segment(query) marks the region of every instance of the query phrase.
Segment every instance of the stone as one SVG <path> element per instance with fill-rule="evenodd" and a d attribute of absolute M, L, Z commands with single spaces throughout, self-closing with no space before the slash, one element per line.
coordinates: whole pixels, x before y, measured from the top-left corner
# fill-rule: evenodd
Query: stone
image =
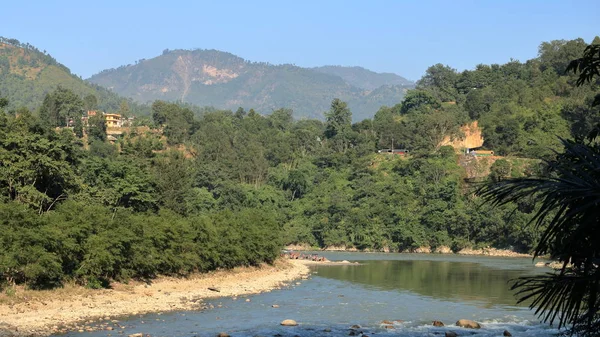
<path fill-rule="evenodd" d="M 392 325 L 393 323 L 393 322 L 388 320 L 384 320 L 380 323 L 383 324 L 388 325 Z"/>
<path fill-rule="evenodd" d="M 283 320 L 280 324 L 283 326 L 297 326 L 298 324 L 295 320 L 289 319 L 285 319 L 287 320 Z"/>
<path fill-rule="evenodd" d="M 362 327 L 359 325 L 353 325 L 349 328 L 354 329 L 359 329 Z"/>
<path fill-rule="evenodd" d="M 510 337 L 513 335 L 507 330 L 505 330 L 504 329 L 503 336 Z"/>
<path fill-rule="evenodd" d="M 385 325 L 384 328 L 387 329 L 394 329 L 394 326 L 392 325 Z"/>
<path fill-rule="evenodd" d="M 330 332 L 333 331 L 329 328 L 327 328 L 322 331 L 326 332 Z"/>
<path fill-rule="evenodd" d="M 433 326 L 440 327 L 444 327 L 444 323 L 440 321 L 434 320 L 432 323 Z"/>
<path fill-rule="evenodd" d="M 480 329 L 481 327 L 482 326 L 478 323 L 474 321 L 466 319 L 461 319 L 456 322 L 456 325 L 465 328 L 476 329 Z"/>
<path fill-rule="evenodd" d="M 230 335 L 225 332 L 221 332 L 216 336 L 219 337 L 230 337 Z"/>
<path fill-rule="evenodd" d="M 445 333 L 445 337 L 456 337 L 458 336 L 456 332 L 452 331 L 446 331 Z"/>
<path fill-rule="evenodd" d="M 351 330 L 348 335 L 351 336 L 356 336 L 357 334 L 358 333 L 354 330 Z"/>
<path fill-rule="evenodd" d="M 275 304 L 274 305 L 273 303 L 272 308 L 279 308 L 279 305 Z"/>
<path fill-rule="evenodd" d="M 244 300 L 247 302 L 248 302 L 252 301 L 249 299 Z"/>
<path fill-rule="evenodd" d="M 143 333 L 136 333 L 128 335 L 128 337 L 143 337 Z"/>

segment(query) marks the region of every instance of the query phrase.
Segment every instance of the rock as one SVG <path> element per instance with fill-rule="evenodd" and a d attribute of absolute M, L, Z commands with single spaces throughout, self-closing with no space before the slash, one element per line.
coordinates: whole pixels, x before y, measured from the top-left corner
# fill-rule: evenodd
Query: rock
<path fill-rule="evenodd" d="M 435 321 L 432 322 L 432 325 L 438 327 L 443 327 L 444 325 L 444 323 L 440 321 L 435 320 Z"/>
<path fill-rule="evenodd" d="M 272 308 L 279 308 L 279 305 L 275 304 L 274 305 L 273 303 Z"/>
<path fill-rule="evenodd" d="M 391 325 L 394 323 L 388 320 L 384 320 L 380 323 L 383 324 L 387 325 Z"/>
<path fill-rule="evenodd" d="M 215 287 L 208 287 L 208 291 L 209 290 L 216 292 L 220 292 L 220 289 L 219 289 Z"/>
<path fill-rule="evenodd" d="M 440 246 L 435 249 L 435 253 L 442 254 L 449 254 L 453 253 L 449 246 Z"/>
<path fill-rule="evenodd" d="M 128 335 L 128 337 L 143 337 L 143 333 L 136 333 Z"/>
<path fill-rule="evenodd" d="M 456 337 L 458 336 L 456 332 L 452 331 L 446 331 L 445 333 L 445 337 Z"/>
<path fill-rule="evenodd" d="M 513 335 L 507 330 L 505 330 L 504 329 L 503 336 L 510 337 Z"/>
<path fill-rule="evenodd" d="M 219 337 L 230 337 L 230 335 L 225 332 L 221 332 L 216 336 Z"/>
<path fill-rule="evenodd" d="M 478 323 L 474 321 L 466 319 L 461 319 L 456 322 L 456 325 L 465 328 L 476 329 L 480 329 L 481 327 L 482 326 Z"/>
<path fill-rule="evenodd" d="M 329 328 L 327 328 L 322 331 L 326 332 L 330 332 L 333 331 Z"/>
<path fill-rule="evenodd" d="M 113 330 L 113 327 L 108 326 L 107 328 L 106 326 L 106 330 L 110 331 Z"/>
<path fill-rule="evenodd" d="M 349 328 L 354 329 L 359 329 L 362 327 L 359 325 L 353 325 Z"/>
<path fill-rule="evenodd" d="M 283 326 L 297 326 L 298 324 L 295 320 L 289 319 L 285 319 L 287 320 L 283 320 L 280 324 Z"/>
<path fill-rule="evenodd" d="M 348 335 L 351 336 L 356 336 L 357 334 L 358 333 L 354 330 L 351 330 Z"/>
<path fill-rule="evenodd" d="M 394 329 L 394 326 L 392 325 L 385 325 L 384 328 L 387 329 Z"/>
<path fill-rule="evenodd" d="M 535 267 L 544 267 L 548 265 L 544 262 L 540 262 L 542 261 L 535 263 Z"/>
<path fill-rule="evenodd" d="M 248 302 L 252 301 L 249 299 L 244 300 L 247 302 Z"/>

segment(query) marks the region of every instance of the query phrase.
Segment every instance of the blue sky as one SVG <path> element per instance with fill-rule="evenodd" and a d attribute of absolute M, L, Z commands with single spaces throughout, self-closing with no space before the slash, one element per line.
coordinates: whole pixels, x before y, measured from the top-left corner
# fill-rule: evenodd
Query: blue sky
<path fill-rule="evenodd" d="M 582 37 L 589 43 L 600 31 L 597 16 L 600 11 L 600 1 L 434 1 L 282 1 L 112 1 L 11 1 L 1 5 L 0 35 L 26 42 L 48 52 L 76 74 L 86 78 L 104 69 L 134 63 L 137 59 L 157 57 L 164 49 L 215 49 L 227 51 L 249 60 L 269 62 L 274 64 L 289 63 L 301 66 L 337 65 L 351 66 L 358 65 L 379 72 L 393 72 L 413 80 L 418 80 L 430 64 L 443 63 L 459 70 L 472 69 L 476 64 L 505 63 L 512 58 L 522 61 L 536 57 L 539 44 L 544 41 Z"/>

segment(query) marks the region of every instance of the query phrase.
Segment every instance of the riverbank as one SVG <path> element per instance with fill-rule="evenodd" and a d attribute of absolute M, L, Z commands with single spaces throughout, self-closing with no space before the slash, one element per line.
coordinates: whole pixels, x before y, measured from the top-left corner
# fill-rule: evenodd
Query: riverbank
<path fill-rule="evenodd" d="M 490 247 L 477 249 L 465 248 L 457 252 L 453 252 L 449 247 L 445 246 L 437 247 L 436 249 L 432 249 L 429 247 L 419 247 L 411 251 L 393 251 L 388 249 L 384 249 L 380 251 L 363 250 L 359 250 L 354 247 L 334 246 L 323 248 L 317 248 L 304 245 L 289 245 L 284 248 L 289 250 L 298 251 L 320 251 L 343 252 L 361 252 L 368 253 L 372 252 L 383 253 L 404 253 L 427 254 L 446 254 L 469 255 L 484 256 L 507 257 L 526 257 L 533 258 L 533 255 L 529 254 L 519 253 L 511 250 L 491 248 Z"/>
<path fill-rule="evenodd" d="M 200 310 L 204 308 L 203 300 L 209 298 L 238 296 L 265 292 L 283 287 L 289 282 L 309 275 L 309 269 L 306 264 L 293 260 L 279 260 L 273 265 L 264 265 L 260 267 L 246 267 L 195 275 L 186 279 L 164 277 L 154 280 L 149 284 L 138 282 L 132 282 L 128 284 L 114 284 L 112 289 L 93 290 L 75 286 L 68 286 L 64 288 L 48 291 L 34 291 L 18 289 L 14 295 L 0 294 L 0 337 L 42 336 L 74 330 L 90 331 L 94 329 L 91 325 L 95 322 L 104 322 L 100 327 L 109 330 L 119 329 L 119 317 L 131 316 L 149 313 L 186 310 Z"/>

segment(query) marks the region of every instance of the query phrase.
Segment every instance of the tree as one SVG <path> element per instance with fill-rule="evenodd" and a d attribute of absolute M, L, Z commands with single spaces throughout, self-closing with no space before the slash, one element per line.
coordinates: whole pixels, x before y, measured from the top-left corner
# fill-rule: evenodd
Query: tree
<path fill-rule="evenodd" d="M 582 57 L 574 60 L 569 64 L 566 70 L 567 71 L 579 72 L 580 74 L 576 85 L 581 86 L 587 83 L 591 83 L 594 77 L 600 78 L 600 38 L 596 37 L 595 42 L 586 47 Z M 594 138 L 600 135 L 600 122 L 590 133 L 590 137 Z M 600 93 L 595 95 L 594 99 L 592 103 L 592 107 L 600 105 Z"/>
<path fill-rule="evenodd" d="M 130 112 L 130 108 L 128 103 L 127 100 L 123 100 L 120 102 L 119 109 L 119 114 L 121 114 L 121 116 L 125 118 L 129 117 Z"/>
<path fill-rule="evenodd" d="M 92 111 L 97 109 L 98 101 L 97 97 L 95 95 L 91 94 L 85 96 L 83 101 L 84 105 L 84 109 L 87 111 Z"/>
<path fill-rule="evenodd" d="M 406 114 L 413 111 L 426 107 L 432 109 L 440 109 L 441 105 L 440 101 L 436 97 L 432 96 L 429 92 L 422 90 L 411 90 L 405 97 L 402 103 L 400 110 L 400 114 Z"/>
<path fill-rule="evenodd" d="M 458 75 L 455 69 L 441 64 L 436 64 L 436 65 L 429 67 L 422 79 L 418 81 L 417 86 L 418 89 L 428 90 L 442 102 L 456 101 L 458 93 L 456 89 L 456 84 L 458 79 Z"/>
<path fill-rule="evenodd" d="M 103 115 L 99 113 L 95 115 L 91 116 L 88 120 L 87 133 L 90 138 L 90 143 L 94 139 L 101 141 L 105 141 L 107 137 L 106 131 L 107 129 L 106 123 Z"/>
<path fill-rule="evenodd" d="M 546 321 L 551 323 L 557 319 L 560 327 L 569 325 L 571 334 L 576 333 L 582 336 L 600 336 L 600 247 L 597 243 L 600 239 L 600 151 L 600 144 L 594 140 L 599 135 L 592 132 L 586 140 L 569 141 L 562 140 L 565 151 L 553 161 L 548 162 L 548 175 L 537 178 L 525 178 L 505 180 L 483 187 L 479 192 L 487 201 L 495 205 L 500 205 L 523 200 L 532 197 L 541 204 L 533 220 L 539 229 L 547 222 L 547 226 L 535 250 L 534 257 L 549 253 L 563 264 L 559 272 L 544 275 L 522 277 L 513 285 L 513 289 L 518 289 L 519 301 L 532 300 L 530 306 Z M 588 45 L 583 59 L 577 59 L 569 65 L 569 69 L 580 72 L 578 84 L 582 85 L 599 75 L 600 63 L 594 63 L 596 49 Z"/>
<path fill-rule="evenodd" d="M 68 89 L 58 86 L 56 90 L 47 94 L 40 108 L 39 113 L 40 117 L 45 124 L 54 127 L 63 127 L 69 125 L 69 120 L 73 120 L 82 116 L 83 102 L 74 92 Z"/>
<path fill-rule="evenodd" d="M 344 152 L 348 149 L 352 130 L 351 126 L 352 114 L 346 103 L 337 98 L 332 101 L 330 111 L 325 113 L 326 121 L 325 138 L 331 140 L 334 149 L 338 152 Z"/>

